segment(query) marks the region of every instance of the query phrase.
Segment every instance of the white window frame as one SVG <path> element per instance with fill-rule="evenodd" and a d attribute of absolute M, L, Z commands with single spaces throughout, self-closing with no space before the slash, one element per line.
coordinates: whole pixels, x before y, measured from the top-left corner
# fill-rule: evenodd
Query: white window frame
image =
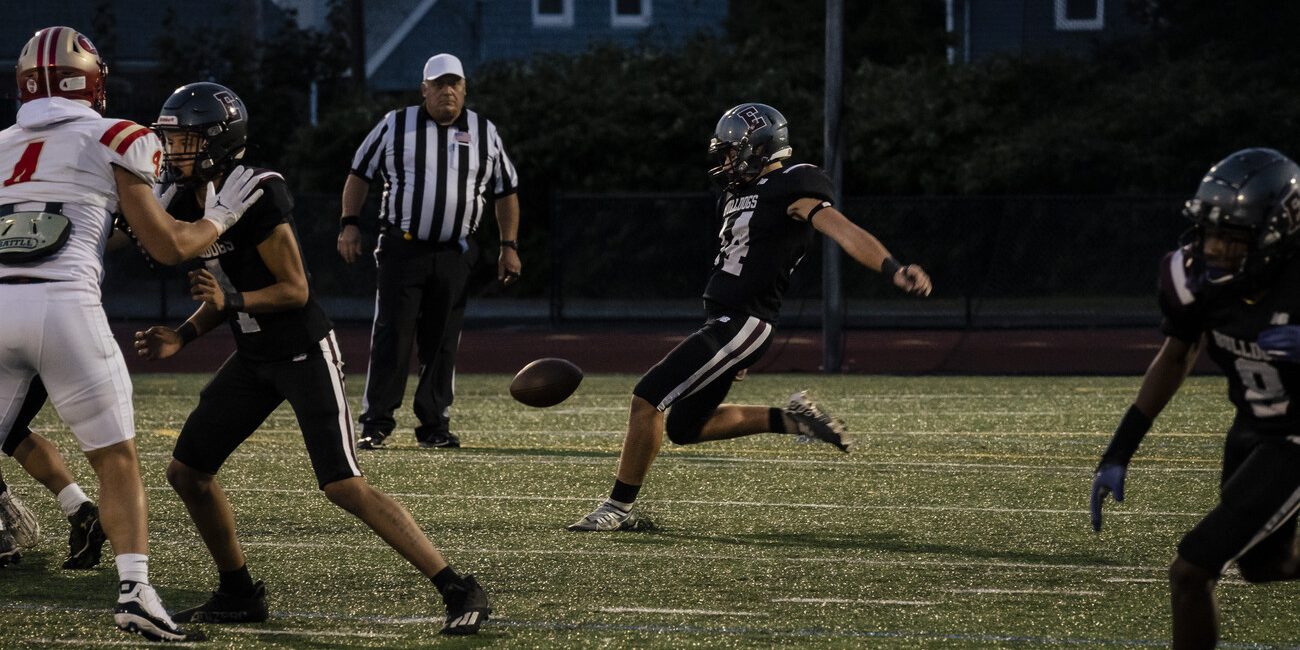
<path fill-rule="evenodd" d="M 1096 18 L 1087 20 L 1071 19 L 1067 17 L 1067 0 L 1054 0 L 1055 27 L 1059 31 L 1100 31 L 1104 29 L 1104 18 L 1105 0 L 1094 0 L 1096 7 Z"/>
<path fill-rule="evenodd" d="M 619 15 L 617 12 L 617 0 L 610 0 L 611 27 L 620 28 L 644 28 L 651 25 L 653 13 L 652 0 L 640 0 L 642 12 L 638 15 Z"/>
<path fill-rule="evenodd" d="M 574 23 L 574 0 L 561 0 L 563 8 L 562 13 L 558 15 L 540 13 L 539 8 L 541 0 L 532 0 L 532 23 L 534 27 L 545 27 L 550 28 L 554 27 L 567 28 L 573 27 Z"/>

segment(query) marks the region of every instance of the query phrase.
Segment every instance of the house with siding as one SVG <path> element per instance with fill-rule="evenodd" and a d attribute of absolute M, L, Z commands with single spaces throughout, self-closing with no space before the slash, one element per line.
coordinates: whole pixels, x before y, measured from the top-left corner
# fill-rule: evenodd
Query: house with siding
<path fill-rule="evenodd" d="M 996 55 L 1035 56 L 1054 52 L 1087 57 L 1102 43 L 1136 35 L 1142 28 L 1130 15 L 1126 7 L 1127 0 L 947 0 L 947 29 L 951 36 L 948 56 L 950 63 L 969 63 Z"/>
<path fill-rule="evenodd" d="M 424 61 L 433 54 L 447 51 L 461 59 L 469 75 L 476 66 L 488 61 L 525 59 L 540 53 L 575 53 L 601 42 L 631 46 L 641 44 L 670 47 L 702 32 L 720 31 L 727 12 L 727 0 L 394 0 L 365 3 L 366 72 L 369 85 L 380 91 L 407 91 L 417 84 Z"/>

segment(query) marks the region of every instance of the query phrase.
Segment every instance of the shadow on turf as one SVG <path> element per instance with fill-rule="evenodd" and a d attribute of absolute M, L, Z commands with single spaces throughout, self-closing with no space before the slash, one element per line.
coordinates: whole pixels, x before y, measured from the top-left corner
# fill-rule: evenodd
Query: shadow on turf
<path fill-rule="evenodd" d="M 705 534 L 652 526 L 638 531 L 647 534 L 619 537 L 621 542 L 651 546 L 672 546 L 681 541 L 690 541 L 734 546 L 742 548 L 776 547 L 793 552 L 806 551 L 824 554 L 827 549 L 839 549 L 856 553 L 873 551 L 894 553 L 939 555 L 955 557 L 1037 563 L 1071 563 L 1105 565 L 1114 563 L 1112 558 L 1094 553 L 1043 553 L 984 547 L 943 544 L 904 538 L 895 533 L 866 533 L 859 535 L 808 532 L 788 533 L 769 532 L 765 533 Z"/>
<path fill-rule="evenodd" d="M 112 556 L 106 552 L 99 565 L 89 570 L 68 570 L 61 567 L 62 557 L 38 549 L 23 555 L 20 563 L 0 568 L 0 603 L 24 603 L 54 607 L 64 606 L 85 607 L 87 603 L 110 603 L 116 600 L 118 580 Z M 206 600 L 211 594 L 206 590 L 178 589 L 155 585 L 164 602 L 176 610 Z"/>

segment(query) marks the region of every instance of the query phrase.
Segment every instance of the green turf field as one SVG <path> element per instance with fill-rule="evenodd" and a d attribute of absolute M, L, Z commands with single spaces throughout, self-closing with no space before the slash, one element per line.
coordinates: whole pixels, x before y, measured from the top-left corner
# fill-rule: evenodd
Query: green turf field
<path fill-rule="evenodd" d="M 756 376 L 736 386 L 734 401 L 781 404 L 793 389 L 807 387 L 857 435 L 852 454 L 774 434 L 680 449 L 666 444 L 637 505 L 655 523 L 651 530 L 608 534 L 570 534 L 563 527 L 590 510 L 610 488 L 633 376 L 590 376 L 571 400 L 547 411 L 521 407 L 506 396 L 507 377 L 461 375 L 453 423 L 467 447 L 457 450 L 418 450 L 405 412 L 395 448 L 359 453 L 370 481 L 405 504 L 457 568 L 477 574 L 497 608 L 491 623 L 473 640 L 443 640 L 436 636 L 441 620 L 431 585 L 359 523 L 335 508 L 318 492 L 291 413 L 282 409 L 232 459 L 221 476 L 234 505 L 254 577 L 267 580 L 273 619 L 257 626 L 207 627 L 211 647 L 421 647 L 433 644 L 514 647 L 847 647 L 898 648 L 1166 646 L 1169 635 L 1166 570 L 1178 539 L 1215 500 L 1222 433 L 1231 419 L 1220 378 L 1192 378 L 1157 424 L 1129 474 L 1128 503 L 1109 510 L 1106 532 L 1095 536 L 1088 525 L 1087 496 L 1092 468 L 1115 423 L 1137 389 L 1137 378 L 941 378 Z M 53 500 L 6 458 L 4 474 L 41 518 L 48 539 L 18 565 L 0 570 L 0 648 L 134 645 L 136 638 L 114 631 L 108 611 L 116 585 L 111 560 L 92 573 L 61 570 L 66 527 Z M 201 601 L 216 584 L 211 562 L 163 475 L 171 446 L 206 376 L 157 375 L 136 377 L 138 437 L 150 500 L 153 582 L 173 610 Z M 1300 585 L 1250 586 L 1231 572 L 1219 588 L 1225 647 L 1283 647 L 1300 645 Z M 76 445 L 45 412 L 39 429 L 69 453 Z M 80 454 L 67 454 L 88 493 L 96 484 Z M 361 381 L 348 385 L 358 405 Z"/>

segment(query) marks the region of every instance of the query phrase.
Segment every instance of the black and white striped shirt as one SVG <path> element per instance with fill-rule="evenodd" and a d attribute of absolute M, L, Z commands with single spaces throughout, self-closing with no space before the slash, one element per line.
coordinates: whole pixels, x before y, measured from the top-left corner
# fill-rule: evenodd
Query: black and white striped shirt
<path fill-rule="evenodd" d="M 505 150 L 494 123 L 466 108 L 452 125 L 439 126 L 421 104 L 389 112 L 371 131 L 357 150 L 352 161 L 351 173 L 370 181 L 378 173 L 384 179 L 384 191 L 381 199 L 380 220 L 420 240 L 443 242 L 462 241 L 477 231 L 489 197 L 495 199 L 517 192 L 517 173 Z"/>

